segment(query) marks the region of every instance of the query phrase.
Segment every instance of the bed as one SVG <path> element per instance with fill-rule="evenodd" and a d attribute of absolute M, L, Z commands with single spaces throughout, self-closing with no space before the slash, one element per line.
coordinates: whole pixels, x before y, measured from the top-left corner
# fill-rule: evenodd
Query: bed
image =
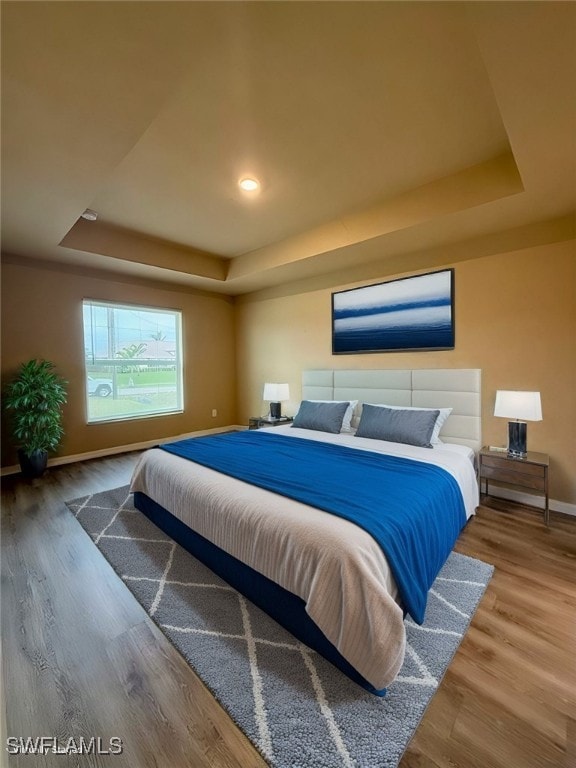
<path fill-rule="evenodd" d="M 285 456 L 272 473 L 280 475 L 283 462 L 287 480 L 298 479 L 298 460 L 306 464 L 308 450 L 331 457 L 325 463 L 335 478 L 355 478 L 351 508 L 360 496 L 358 479 L 385 462 L 409 472 L 407 491 L 421 497 L 414 473 L 435 473 L 456 489 L 463 516 L 452 532 L 448 554 L 459 531 L 479 503 L 473 455 L 480 445 L 480 371 L 475 369 L 453 370 L 350 371 L 304 371 L 302 377 L 303 401 L 351 402 L 355 406 L 348 431 L 335 433 L 288 425 L 258 432 L 192 440 L 189 447 L 162 446 L 144 453 L 135 470 L 131 484 L 136 506 L 185 547 L 294 634 L 370 692 L 383 695 L 401 667 L 404 658 L 406 597 L 396 564 L 385 554 L 379 538 L 347 515 L 347 510 L 331 514 L 323 508 L 322 483 L 303 490 L 305 482 L 296 482 L 298 492 L 276 491 L 257 478 L 252 483 L 253 471 L 265 461 L 248 461 L 246 475 L 228 475 L 229 466 L 253 450 Z M 452 409 L 440 432 L 440 441 L 430 448 L 360 436 L 363 403 L 393 406 L 400 409 Z M 220 468 L 194 452 L 211 448 L 229 451 Z M 336 461 L 350 462 L 350 473 L 334 469 Z M 190 449 L 193 460 L 177 454 Z M 423 539 L 432 538 L 427 530 Z"/>

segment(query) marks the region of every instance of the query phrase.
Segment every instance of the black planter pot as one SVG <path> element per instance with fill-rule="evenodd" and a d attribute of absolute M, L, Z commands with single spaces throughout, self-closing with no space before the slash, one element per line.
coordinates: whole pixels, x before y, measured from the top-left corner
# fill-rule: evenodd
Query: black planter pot
<path fill-rule="evenodd" d="M 36 451 L 29 455 L 23 450 L 19 448 L 18 453 L 19 461 L 22 474 L 25 478 L 31 479 L 41 477 L 46 469 L 47 465 L 48 455 L 47 451 Z"/>

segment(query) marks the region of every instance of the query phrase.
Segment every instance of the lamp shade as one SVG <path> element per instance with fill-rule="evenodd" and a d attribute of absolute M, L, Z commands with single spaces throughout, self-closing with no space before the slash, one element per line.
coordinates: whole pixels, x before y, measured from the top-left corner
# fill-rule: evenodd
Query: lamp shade
<path fill-rule="evenodd" d="M 277 402 L 290 400 L 289 387 L 288 383 L 265 383 L 264 387 L 263 400 Z"/>
<path fill-rule="evenodd" d="M 500 390 L 496 392 L 496 398 L 494 412 L 494 416 L 525 421 L 538 421 L 542 420 L 542 414 L 540 392 L 518 391 L 502 391 Z"/>

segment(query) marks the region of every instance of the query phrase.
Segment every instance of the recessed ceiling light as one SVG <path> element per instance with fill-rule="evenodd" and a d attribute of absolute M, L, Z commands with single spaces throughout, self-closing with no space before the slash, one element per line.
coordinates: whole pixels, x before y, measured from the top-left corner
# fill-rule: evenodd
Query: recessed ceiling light
<path fill-rule="evenodd" d="M 254 191 L 258 189 L 260 185 L 258 181 L 252 178 L 244 178 L 239 181 L 239 186 L 245 191 Z"/>
<path fill-rule="evenodd" d="M 81 215 L 82 218 L 89 221 L 96 221 L 98 217 L 98 213 L 90 209 L 86 209 Z"/>

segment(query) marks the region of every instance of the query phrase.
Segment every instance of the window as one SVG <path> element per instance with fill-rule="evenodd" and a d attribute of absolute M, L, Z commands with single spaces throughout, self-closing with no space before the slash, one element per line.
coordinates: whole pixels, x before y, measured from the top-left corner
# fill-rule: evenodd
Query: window
<path fill-rule="evenodd" d="M 128 419 L 183 412 L 182 375 L 181 312 L 88 300 L 83 301 L 83 313 L 88 423 Z"/>

